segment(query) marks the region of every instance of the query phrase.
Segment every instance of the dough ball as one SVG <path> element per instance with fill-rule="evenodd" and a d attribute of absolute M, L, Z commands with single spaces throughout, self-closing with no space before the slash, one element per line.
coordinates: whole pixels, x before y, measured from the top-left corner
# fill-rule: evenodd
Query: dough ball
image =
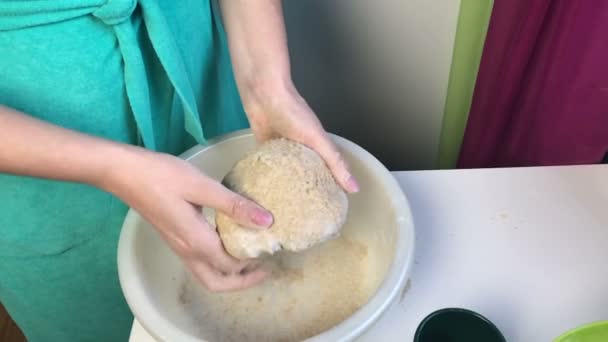
<path fill-rule="evenodd" d="M 216 223 L 219 234 L 228 253 L 239 259 L 255 258 L 265 253 L 271 254 L 282 249 L 297 252 L 307 249 L 314 245 L 337 236 L 346 219 L 348 207 L 348 200 L 346 194 L 336 182 L 326 164 L 316 152 L 301 144 L 285 139 L 275 139 L 266 142 L 237 162 L 224 179 L 224 183 L 228 188 L 253 200 L 271 212 L 274 218 L 274 224 L 267 230 L 257 230 L 242 227 L 223 213 L 216 213 Z"/>

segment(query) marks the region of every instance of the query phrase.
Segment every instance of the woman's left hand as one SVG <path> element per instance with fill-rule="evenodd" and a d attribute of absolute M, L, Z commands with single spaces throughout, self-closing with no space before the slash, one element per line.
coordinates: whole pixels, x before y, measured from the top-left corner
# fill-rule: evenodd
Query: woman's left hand
<path fill-rule="evenodd" d="M 290 66 L 281 0 L 250 1 L 246 0 L 225 0 L 220 2 L 223 20 L 227 34 L 231 60 L 238 89 L 253 131 L 260 142 L 275 137 L 284 137 L 308 146 L 317 152 L 325 161 L 339 184 L 348 192 L 357 192 L 359 187 L 355 179 L 351 174 L 343 158 L 328 136 L 317 117 L 295 88 L 290 75 Z"/>
<path fill-rule="evenodd" d="M 303 144 L 313 149 L 323 158 L 333 174 L 337 182 L 349 193 L 359 192 L 359 186 L 355 178 L 350 172 L 347 164 L 339 151 L 329 137 L 316 115 L 292 84 L 284 87 L 277 87 L 257 88 L 252 97 L 244 101 L 247 114 L 252 129 L 258 141 L 264 141 L 272 138 L 283 137 Z"/>

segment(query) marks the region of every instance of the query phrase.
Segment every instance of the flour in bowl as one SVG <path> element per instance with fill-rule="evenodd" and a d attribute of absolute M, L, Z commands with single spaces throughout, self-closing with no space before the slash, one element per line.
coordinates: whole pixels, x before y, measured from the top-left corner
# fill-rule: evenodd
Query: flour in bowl
<path fill-rule="evenodd" d="M 192 319 L 192 323 L 198 333 L 198 337 L 211 342 L 237 341 L 242 342 L 253 341 L 257 342 L 272 341 L 299 341 L 318 334 L 334 326 L 350 316 L 369 299 L 376 289 L 377 283 L 373 279 L 370 258 L 374 258 L 369 252 L 367 246 L 346 236 L 342 236 L 336 239 L 328 241 L 302 253 L 281 252 L 265 260 L 272 271 L 271 275 L 262 285 L 242 291 L 218 294 L 209 292 L 191 278 L 187 278 L 183 286 L 180 300 Z"/>

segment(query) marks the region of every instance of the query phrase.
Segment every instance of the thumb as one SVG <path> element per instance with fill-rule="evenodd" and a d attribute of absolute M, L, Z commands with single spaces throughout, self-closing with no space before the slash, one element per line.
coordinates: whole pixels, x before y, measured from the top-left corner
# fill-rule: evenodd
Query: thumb
<path fill-rule="evenodd" d="M 241 225 L 248 228 L 267 228 L 271 226 L 273 222 L 273 217 L 271 213 L 254 202 L 225 188 L 223 188 L 221 196 L 218 197 L 218 204 L 214 207 L 232 218 Z"/>
<path fill-rule="evenodd" d="M 193 196 L 195 201 L 200 205 L 216 209 L 233 218 L 236 222 L 245 227 L 262 229 L 270 227 L 273 222 L 273 217 L 271 213 L 254 202 L 230 190 L 218 182 L 208 177 L 203 177 L 202 184 L 194 192 Z"/>

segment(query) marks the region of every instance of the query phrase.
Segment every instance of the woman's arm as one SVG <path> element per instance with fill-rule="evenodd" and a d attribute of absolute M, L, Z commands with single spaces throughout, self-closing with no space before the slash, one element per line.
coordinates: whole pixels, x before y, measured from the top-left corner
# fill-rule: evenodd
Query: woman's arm
<path fill-rule="evenodd" d="M 271 96 L 271 91 L 277 91 L 276 96 L 277 101 L 280 96 L 293 91 L 293 85 L 291 79 L 290 67 L 282 9 L 282 2 L 278 0 L 222 0 L 221 5 L 223 18 L 228 37 L 228 42 L 237 84 L 246 109 L 251 109 Z"/>
<path fill-rule="evenodd" d="M 272 223 L 272 216 L 254 203 L 230 191 L 217 182 L 201 173 L 194 167 L 185 161 L 169 155 L 148 151 L 144 149 L 91 136 L 53 125 L 0 105 L 0 173 L 6 173 L 89 184 L 115 194 L 152 224 L 198 279 L 211 290 L 223 291 L 250 287 L 265 278 L 265 272 L 261 270 L 246 272 L 249 262 L 236 260 L 226 253 L 216 232 L 205 220 L 200 210 L 203 205 L 223 211 L 245 226 L 254 227 L 266 227 Z"/>
<path fill-rule="evenodd" d="M 261 141 L 278 135 L 286 137 L 307 145 L 317 151 L 324 159 L 332 171 L 336 179 L 347 191 L 354 192 L 358 191 L 358 185 L 340 154 L 327 135 L 317 117 L 299 94 L 292 81 L 281 0 L 222 0 L 221 4 L 223 20 L 227 31 L 229 48 L 236 80 L 243 104 L 253 130 Z"/>
<path fill-rule="evenodd" d="M 137 149 L 65 129 L 33 118 L 6 107 L 0 105 L 0 172 L 27 176 L 85 183 L 99 187 L 103 187 L 112 168 L 112 164 L 120 164 L 131 158 Z"/>

